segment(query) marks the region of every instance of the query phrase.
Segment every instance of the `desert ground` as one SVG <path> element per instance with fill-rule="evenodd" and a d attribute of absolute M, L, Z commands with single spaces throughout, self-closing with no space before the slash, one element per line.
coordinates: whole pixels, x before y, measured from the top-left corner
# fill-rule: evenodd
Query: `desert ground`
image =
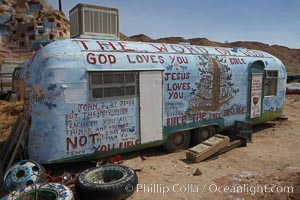
<path fill-rule="evenodd" d="M 277 120 L 254 126 L 253 131 L 252 143 L 248 143 L 247 147 L 243 147 L 237 148 L 206 161 L 198 163 L 193 163 L 187 160 L 184 151 L 168 154 L 163 151 L 160 147 L 122 155 L 123 160 L 122 164 L 136 169 L 139 181 L 138 188 L 132 196 L 128 198 L 132 200 L 145 199 L 238 199 L 300 199 L 300 95 L 289 95 L 286 99 L 284 109 L 284 114 L 288 116 L 288 120 Z M 0 137 L 2 141 L 6 138 L 21 108 L 21 103 L 14 103 L 0 102 Z M 49 173 L 56 175 L 65 172 L 79 172 L 96 164 L 93 162 L 87 162 L 68 165 L 56 166 L 45 166 Z M 194 174 L 197 169 L 202 173 L 196 176 Z M 76 192 L 72 184 L 69 186 Z"/>
<path fill-rule="evenodd" d="M 288 116 L 288 120 L 278 120 L 254 126 L 253 133 L 252 143 L 248 143 L 247 147 L 242 147 L 234 149 L 211 160 L 198 163 L 192 163 L 186 160 L 185 151 L 170 154 L 166 154 L 159 148 L 141 151 L 143 160 L 138 156 L 125 161 L 125 165 L 135 168 L 142 168 L 138 173 L 139 183 L 139 188 L 130 199 L 238 199 L 300 199 L 300 96 L 291 96 L 286 97 L 284 110 L 284 114 Z M 202 174 L 198 176 L 193 175 L 198 168 Z M 292 186 L 294 190 L 289 193 L 287 186 Z M 261 186 L 266 189 L 260 189 Z M 243 189 L 237 190 L 242 187 Z"/>

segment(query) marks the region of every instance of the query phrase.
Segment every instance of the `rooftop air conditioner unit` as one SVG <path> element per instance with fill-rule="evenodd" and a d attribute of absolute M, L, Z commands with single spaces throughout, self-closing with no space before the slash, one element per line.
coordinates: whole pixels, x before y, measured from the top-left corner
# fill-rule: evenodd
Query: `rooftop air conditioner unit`
<path fill-rule="evenodd" d="M 78 4 L 69 11 L 70 21 L 70 32 L 71 38 L 86 38 L 107 39 L 114 39 L 119 40 L 119 13 L 118 9 L 92 5 L 82 4 Z"/>

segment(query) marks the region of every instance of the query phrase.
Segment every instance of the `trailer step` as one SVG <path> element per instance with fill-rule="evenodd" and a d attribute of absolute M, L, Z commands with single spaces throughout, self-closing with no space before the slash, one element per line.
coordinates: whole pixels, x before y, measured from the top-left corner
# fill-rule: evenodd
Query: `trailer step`
<path fill-rule="evenodd" d="M 220 151 L 224 148 L 230 144 L 230 138 L 227 136 L 219 135 L 221 134 L 216 134 L 216 135 L 191 148 L 187 150 L 186 154 L 186 158 L 194 162 L 200 162 L 214 154 Z"/>

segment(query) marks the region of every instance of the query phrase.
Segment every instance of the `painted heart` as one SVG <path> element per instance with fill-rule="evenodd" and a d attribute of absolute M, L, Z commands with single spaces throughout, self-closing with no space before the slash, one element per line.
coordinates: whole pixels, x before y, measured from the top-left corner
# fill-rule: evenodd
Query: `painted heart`
<path fill-rule="evenodd" d="M 253 102 L 255 106 L 258 102 L 259 100 L 259 97 L 253 97 Z"/>

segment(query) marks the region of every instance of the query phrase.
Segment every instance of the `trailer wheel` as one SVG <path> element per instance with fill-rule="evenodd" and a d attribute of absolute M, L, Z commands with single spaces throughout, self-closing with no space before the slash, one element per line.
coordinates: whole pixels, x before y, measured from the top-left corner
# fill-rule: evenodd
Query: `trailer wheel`
<path fill-rule="evenodd" d="M 82 172 L 77 178 L 75 186 L 76 186 L 76 191 L 79 196 L 83 199 L 90 199 L 88 200 L 99 199 L 101 196 L 101 199 L 123 199 L 128 197 L 133 194 L 136 188 L 138 182 L 138 178 L 134 170 L 128 167 L 123 166 L 119 165 L 102 165 L 104 166 L 90 168 Z"/>
<path fill-rule="evenodd" d="M 215 127 L 213 126 L 206 126 L 208 127 L 204 127 L 198 128 L 192 131 L 191 138 L 191 143 L 193 146 L 201 143 L 201 142 L 206 140 L 213 136 L 215 133 Z"/>
<path fill-rule="evenodd" d="M 34 184 L 27 187 L 22 191 L 15 191 L 10 193 L 2 199 L 8 200 L 31 199 L 37 199 L 58 200 L 74 200 L 73 192 L 72 192 L 70 188 L 64 185 L 56 183 L 37 183 L 39 184 Z"/>
<path fill-rule="evenodd" d="M 170 134 L 167 140 L 163 145 L 163 147 L 165 151 L 170 153 L 175 152 L 182 149 L 187 149 L 189 145 L 191 136 L 190 131 L 182 131 L 173 133 L 171 135 Z"/>

